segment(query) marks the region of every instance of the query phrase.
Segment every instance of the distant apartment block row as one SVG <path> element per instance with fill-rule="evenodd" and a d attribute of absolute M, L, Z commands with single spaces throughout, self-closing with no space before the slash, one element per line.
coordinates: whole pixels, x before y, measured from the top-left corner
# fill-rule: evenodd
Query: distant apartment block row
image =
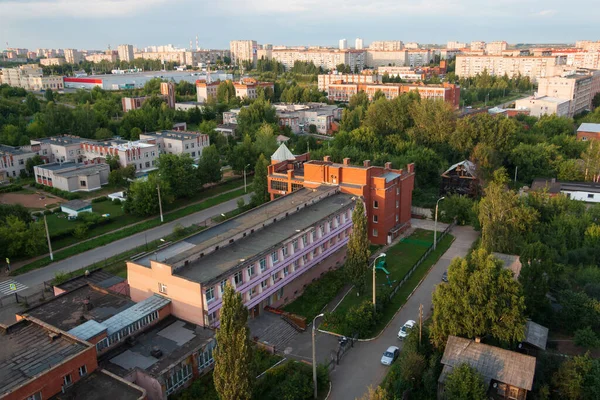
<path fill-rule="evenodd" d="M 0 84 L 6 84 L 10 86 L 23 88 L 24 90 L 37 91 L 50 89 L 55 90 L 59 90 L 64 88 L 63 77 L 55 75 L 45 76 L 44 77 L 42 68 L 34 64 L 28 64 L 13 68 L 7 68 L 0 70 Z"/>
<path fill-rule="evenodd" d="M 31 140 L 31 145 L 18 147 L 0 146 L 0 182 L 26 173 L 25 167 L 27 160 L 39 154 L 46 164 L 35 167 L 36 182 L 64 190 L 73 191 L 80 190 L 89 191 L 98 189 L 97 180 L 91 177 L 89 182 L 82 177 L 99 175 L 100 186 L 107 183 L 108 174 L 102 166 L 108 156 L 118 157 L 121 167 L 134 166 L 137 176 L 142 176 L 157 168 L 157 161 L 160 154 L 187 154 L 196 162 L 200 159 L 204 148 L 210 145 L 209 135 L 195 132 L 159 131 L 140 135 L 140 140 L 130 141 L 119 139 L 96 141 L 68 135 Z M 77 185 L 64 181 L 61 177 L 77 177 Z"/>
<path fill-rule="evenodd" d="M 274 106 L 280 127 L 288 126 L 294 134 L 302 133 L 308 133 L 310 129 L 310 125 L 314 125 L 316 129 L 316 133 L 324 135 L 330 135 L 337 131 L 337 121 L 341 120 L 342 109 L 335 105 L 329 105 L 322 103 L 308 103 L 304 104 L 274 104 Z M 223 123 L 226 125 L 237 125 L 239 114 L 242 108 L 229 110 L 223 113 Z"/>

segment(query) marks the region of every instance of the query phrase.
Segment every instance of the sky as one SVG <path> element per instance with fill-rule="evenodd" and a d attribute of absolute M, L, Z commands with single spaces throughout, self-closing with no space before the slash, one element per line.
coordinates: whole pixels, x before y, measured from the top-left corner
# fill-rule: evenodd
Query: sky
<path fill-rule="evenodd" d="M 577 40 L 600 40 L 600 8 L 597 0 L 579 0 L 576 5 L 560 0 L 211 0 L 0 0 L 0 49 L 7 47 L 40 48 L 106 49 L 109 44 L 114 49 L 125 43 L 139 47 L 167 44 L 188 48 L 191 40 L 198 36 L 200 48 L 228 49 L 230 40 L 251 39 L 276 45 L 337 45 L 339 39 L 346 38 L 352 47 L 356 37 L 363 38 L 365 45 L 376 40 L 401 40 L 405 42 L 442 43 L 452 40 L 469 42 L 473 40 L 505 40 L 510 43 L 573 43 Z"/>

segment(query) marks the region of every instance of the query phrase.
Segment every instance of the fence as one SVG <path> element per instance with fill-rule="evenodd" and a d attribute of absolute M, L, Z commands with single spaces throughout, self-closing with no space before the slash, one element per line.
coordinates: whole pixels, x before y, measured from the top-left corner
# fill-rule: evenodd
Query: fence
<path fill-rule="evenodd" d="M 433 250 L 433 242 L 426 251 L 405 275 L 402 280 L 397 283 L 390 293 L 388 298 L 391 300 L 406 281 L 410 278 L 412 274 L 421 264 L 429 255 Z M 439 243 L 454 226 L 455 224 L 454 222 L 446 227 L 446 229 L 437 236 L 437 243 Z"/>
<path fill-rule="evenodd" d="M 428 208 L 417 207 L 413 206 L 412 208 L 411 206 L 411 214 L 415 216 L 427 218 L 425 219 L 431 219 L 432 217 L 432 210 Z"/>
<path fill-rule="evenodd" d="M 334 370 L 336 366 L 340 364 L 340 362 L 345 354 L 353 348 L 355 343 L 358 341 L 358 333 L 355 333 L 352 337 L 348 337 L 345 345 L 338 344 L 338 350 L 331 350 L 330 355 L 330 361 L 326 365 L 329 371 Z"/>

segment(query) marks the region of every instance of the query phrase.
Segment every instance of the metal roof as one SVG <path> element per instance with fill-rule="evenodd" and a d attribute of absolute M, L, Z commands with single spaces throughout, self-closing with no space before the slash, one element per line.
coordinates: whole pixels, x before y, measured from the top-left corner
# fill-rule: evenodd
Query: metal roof
<path fill-rule="evenodd" d="M 287 147 L 285 144 L 281 144 L 279 148 L 276 151 L 271 157 L 271 160 L 279 161 L 294 160 L 295 160 L 295 157 Z"/>
<path fill-rule="evenodd" d="M 530 356 L 507 350 L 497 347 L 454 336 L 449 336 L 441 363 L 445 365 L 444 370 L 447 366 L 452 368 L 461 364 L 466 363 L 478 371 L 486 380 L 493 380 L 530 391 L 532 387 L 536 363 L 535 357 Z M 438 381 L 442 382 L 446 375 L 443 374 Z"/>
<path fill-rule="evenodd" d="M 580 132 L 587 132 L 600 133 L 600 124 L 596 123 L 582 123 L 579 127 L 577 131 Z"/>
<path fill-rule="evenodd" d="M 171 302 L 171 300 L 155 294 L 154 295 L 140 302 L 105 321 L 103 324 L 107 329 L 107 335 L 110 335 L 126 327 L 152 313 L 159 310 Z"/>
<path fill-rule="evenodd" d="M 78 211 L 86 208 L 91 207 L 91 202 L 83 200 L 75 199 L 61 205 L 61 208 L 67 208 L 74 211 Z"/>
<path fill-rule="evenodd" d="M 528 320 L 526 324 L 526 337 L 524 342 L 528 343 L 545 351 L 547 342 L 549 329 L 545 327 L 530 320 Z"/>
<path fill-rule="evenodd" d="M 103 332 L 107 330 L 107 327 L 103 324 L 97 322 L 93 320 L 89 320 L 83 324 L 76 327 L 68 331 L 68 333 L 81 339 L 86 341 L 93 337 L 98 335 Z"/>
<path fill-rule="evenodd" d="M 383 178 L 384 176 L 386 183 L 388 183 L 400 177 L 401 177 L 401 175 L 397 173 L 393 172 L 387 172 L 382 175 Z"/>

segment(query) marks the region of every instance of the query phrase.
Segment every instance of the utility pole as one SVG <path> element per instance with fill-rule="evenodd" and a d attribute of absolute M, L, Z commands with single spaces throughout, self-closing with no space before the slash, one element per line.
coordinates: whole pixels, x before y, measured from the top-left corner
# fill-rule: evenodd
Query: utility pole
<path fill-rule="evenodd" d="M 49 232 L 47 224 L 46 215 L 44 215 L 44 222 L 47 238 L 49 253 L 51 261 L 53 261 L 53 255 L 50 238 Z"/>
<path fill-rule="evenodd" d="M 316 329 L 316 319 L 325 315 L 322 313 L 318 315 L 313 319 L 312 330 L 312 359 L 313 377 L 314 395 L 314 399 L 317 399 L 318 395 L 317 382 L 317 371 L 316 366 L 317 368 L 316 357 L 316 341 L 315 337 Z"/>
<path fill-rule="evenodd" d="M 516 185 L 517 179 L 518 165 L 517 167 L 516 165 L 515 170 L 515 174 L 514 181 Z"/>
<path fill-rule="evenodd" d="M 164 222 L 162 208 L 161 198 L 160 191 L 159 183 L 157 183 L 158 199 L 160 214 L 161 223 L 163 223 Z"/>
<path fill-rule="evenodd" d="M 421 347 L 422 335 L 422 324 L 423 310 L 423 306 L 424 305 L 420 304 L 419 311 L 419 347 Z"/>

